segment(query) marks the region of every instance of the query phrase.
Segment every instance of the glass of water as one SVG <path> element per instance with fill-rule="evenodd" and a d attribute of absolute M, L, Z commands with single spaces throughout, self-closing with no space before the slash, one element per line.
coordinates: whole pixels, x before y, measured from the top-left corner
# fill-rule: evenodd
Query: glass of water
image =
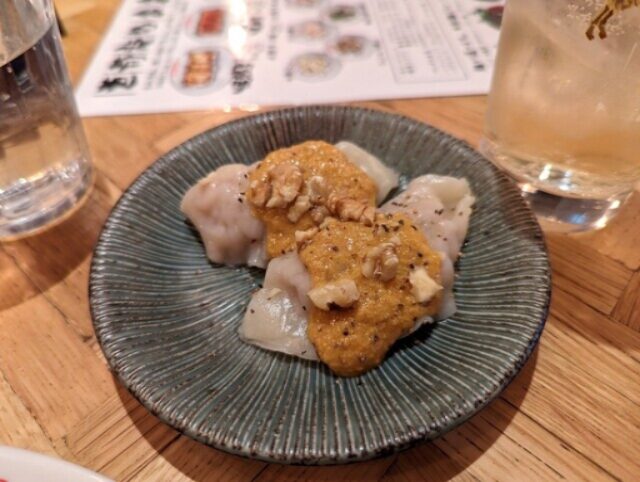
<path fill-rule="evenodd" d="M 481 149 L 483 153 L 518 182 L 526 198 L 544 225 L 551 229 L 563 231 L 578 231 L 603 227 L 622 205 L 640 178 L 640 0 L 509 0 L 506 6 Z"/>
<path fill-rule="evenodd" d="M 41 229 L 71 212 L 87 194 L 92 183 L 93 173 L 87 144 L 77 111 L 60 44 L 59 34 L 51 0 L 0 0 L 0 240 L 12 239 Z"/>

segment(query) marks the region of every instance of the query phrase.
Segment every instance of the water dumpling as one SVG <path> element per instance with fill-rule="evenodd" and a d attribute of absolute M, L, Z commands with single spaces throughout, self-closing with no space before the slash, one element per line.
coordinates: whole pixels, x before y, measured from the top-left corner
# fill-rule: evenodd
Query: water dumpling
<path fill-rule="evenodd" d="M 182 200 L 181 209 L 199 231 L 209 259 L 217 263 L 233 265 L 246 265 L 265 268 L 267 263 L 265 248 L 265 228 L 263 222 L 255 217 L 245 198 L 248 187 L 248 178 L 252 167 L 240 164 L 228 164 L 220 167 L 201 180 L 187 191 Z"/>
<path fill-rule="evenodd" d="M 404 274 L 393 273 L 406 281 L 409 291 L 418 283 L 415 267 L 429 259 L 427 266 L 439 267 L 427 274 L 425 289 L 434 288 L 439 292 L 437 305 L 431 305 L 431 309 L 409 314 L 406 324 L 395 332 L 397 337 L 405 336 L 426 323 L 451 316 L 456 310 L 453 296 L 454 264 L 465 236 L 474 199 L 466 180 L 442 176 L 423 176 L 414 180 L 405 192 L 393 199 L 382 208 L 383 215 L 370 227 L 356 223 L 357 227 L 331 219 L 316 232 L 307 232 L 312 243 L 301 250 L 299 255 L 294 252 L 273 260 L 267 268 L 268 285 L 254 295 L 242 324 L 241 333 L 253 332 L 253 338 L 243 335 L 244 340 L 268 349 L 313 359 L 317 355 L 318 341 L 308 338 L 310 316 L 314 311 L 313 304 L 308 295 L 313 285 L 307 266 L 314 267 L 309 250 L 314 249 L 320 253 L 315 258 L 316 284 L 322 284 L 336 278 L 327 272 L 333 269 L 339 272 L 338 278 L 355 269 L 347 278 L 356 278 L 372 247 L 384 246 L 396 255 L 400 264 L 404 263 L 406 269 Z M 386 316 L 383 306 L 373 305 L 368 314 L 351 313 L 341 307 L 323 329 L 329 330 L 328 325 L 338 329 L 338 337 L 329 338 L 332 344 L 341 343 L 337 356 L 345 358 L 349 354 L 358 357 L 363 355 L 346 345 L 342 337 L 352 337 L 356 332 L 357 318 L 370 317 L 375 313 L 379 320 L 398 319 L 401 315 Z M 416 230 L 430 242 L 421 245 L 419 240 L 393 240 L 404 228 L 414 235 Z M 375 299 L 387 295 L 390 287 L 388 283 L 369 285 Z M 352 363 L 341 373 L 338 365 L 331 366 L 340 374 L 357 374 L 361 368 Z M 381 344 L 383 330 L 376 329 L 366 335 Z M 404 311 L 413 301 L 405 299 L 395 300 L 394 308 L 402 304 Z M 258 326 L 266 329 L 268 344 L 260 339 Z M 363 365 L 368 368 L 379 363 L 379 355 Z M 366 246 L 358 243 L 357 236 L 368 235 Z M 408 243 L 415 248 L 408 253 L 402 245 Z M 359 280 L 358 285 L 362 296 L 362 284 Z M 305 244 L 304 235 L 299 238 Z M 357 302 L 364 304 L 361 297 Z M 380 353 L 386 353 L 387 346 Z"/>
<path fill-rule="evenodd" d="M 307 317 L 310 305 L 307 294 L 311 287 L 311 280 L 307 271 L 296 252 L 291 252 L 270 261 L 264 280 L 263 288 L 254 293 L 246 310 L 239 332 L 241 338 L 248 343 L 256 345 L 269 350 L 282 352 L 302 358 L 317 360 L 316 352 L 307 335 Z"/>
<path fill-rule="evenodd" d="M 272 152 L 262 161 L 251 166 L 233 164 L 221 166 L 188 190 L 181 203 L 181 209 L 199 231 L 209 259 L 215 263 L 265 267 L 269 259 L 293 250 L 295 246 L 294 232 L 320 223 L 329 213 L 324 203 L 319 202 L 329 189 L 340 192 L 341 196 L 374 207 L 376 198 L 383 198 L 398 182 L 397 174 L 365 151 L 350 143 L 340 142 L 341 149 L 321 141 L 311 141 Z M 334 205 L 338 210 L 344 206 Z"/>
<path fill-rule="evenodd" d="M 267 267 L 264 286 L 252 296 L 238 332 L 246 343 L 304 358 L 323 361 L 338 375 L 351 376 L 360 374 L 378 365 L 396 340 L 409 334 L 425 323 L 450 316 L 455 310 L 453 295 L 454 265 L 465 237 L 474 198 L 465 179 L 427 175 L 413 180 L 404 192 L 377 210 L 376 206 L 398 183 L 398 175 L 369 153 L 348 142 L 340 142 L 336 146 L 320 141 L 310 141 L 275 151 L 253 166 L 237 164 L 222 166 L 191 188 L 185 195 L 181 207 L 200 233 L 209 258 L 216 263 Z"/>
<path fill-rule="evenodd" d="M 391 168 L 382 163 L 379 159 L 357 145 L 347 141 L 340 141 L 334 146 L 346 155 L 348 159 L 362 169 L 374 182 L 377 188 L 376 201 L 378 205 L 384 201 L 391 190 L 398 186 L 399 180 L 398 173 Z"/>
<path fill-rule="evenodd" d="M 459 256 L 467 231 L 470 217 L 475 199 L 468 184 L 467 180 L 448 176 L 426 175 L 415 178 L 409 184 L 406 190 L 380 208 L 384 212 L 400 212 L 406 214 L 421 230 L 426 237 L 431 247 L 440 253 L 442 259 L 441 266 L 443 285 L 450 288 L 445 290 L 439 318 L 446 318 L 452 315 L 456 310 L 452 289 L 454 280 L 454 265 Z"/>

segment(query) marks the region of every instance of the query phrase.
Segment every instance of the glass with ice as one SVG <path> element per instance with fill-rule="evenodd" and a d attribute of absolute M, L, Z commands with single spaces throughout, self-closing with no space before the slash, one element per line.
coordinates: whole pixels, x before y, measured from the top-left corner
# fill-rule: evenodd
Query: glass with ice
<path fill-rule="evenodd" d="M 87 193 L 92 181 L 92 169 L 87 145 L 77 112 L 60 44 L 59 33 L 54 17 L 51 0 L 0 0 L 0 240 L 11 239 L 40 229 L 70 212 Z"/>
<path fill-rule="evenodd" d="M 481 148 L 484 154 L 516 180 L 543 224 L 557 230 L 576 231 L 603 227 L 624 202 L 640 178 L 640 0 L 509 0 L 506 6 Z"/>

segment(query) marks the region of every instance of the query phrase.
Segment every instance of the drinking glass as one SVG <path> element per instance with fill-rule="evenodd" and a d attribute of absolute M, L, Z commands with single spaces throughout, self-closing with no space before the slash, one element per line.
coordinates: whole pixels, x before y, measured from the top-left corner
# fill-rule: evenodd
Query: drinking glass
<path fill-rule="evenodd" d="M 544 225 L 554 230 L 577 231 L 603 227 L 616 213 L 633 189 L 640 175 L 640 0 L 508 0 L 505 10 L 481 149 L 484 154 L 519 183 L 524 195 Z"/>
<path fill-rule="evenodd" d="M 89 151 L 77 111 L 60 44 L 59 34 L 51 0 L 0 0 L 0 240 L 11 239 L 38 230 L 69 213 L 87 193 L 93 179 Z"/>

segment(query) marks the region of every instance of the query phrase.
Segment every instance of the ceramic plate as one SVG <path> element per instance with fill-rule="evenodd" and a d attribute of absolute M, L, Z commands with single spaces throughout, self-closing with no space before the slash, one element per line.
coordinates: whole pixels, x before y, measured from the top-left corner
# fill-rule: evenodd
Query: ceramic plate
<path fill-rule="evenodd" d="M 0 446 L 0 482 L 114 482 L 108 478 L 79 466 L 60 459 L 17 448 L 5 446 Z"/>
<path fill-rule="evenodd" d="M 94 255 L 90 280 L 91 307 L 96 333 L 113 371 L 142 404 L 171 426 L 197 440 L 228 452 L 275 462 L 311 464 L 329 464 L 368 459 L 405 448 L 417 442 L 437 437 L 463 422 L 498 395 L 525 363 L 540 335 L 549 309 L 550 271 L 541 229 L 514 185 L 479 154 L 460 141 L 422 123 L 404 117 L 371 110 L 334 106 L 297 108 L 265 113 L 231 122 L 197 136 L 169 152 L 143 173 L 123 195 L 106 223 Z M 399 342 L 379 368 L 357 378 L 336 378 L 321 364 L 261 350 L 241 342 L 236 333 L 246 305 L 262 279 L 262 271 L 209 264 L 197 233 L 191 228 L 178 208 L 182 195 L 199 179 L 225 163 L 254 163 L 270 151 L 311 139 L 355 141 L 403 174 L 403 184 L 415 176 L 430 173 L 467 177 L 477 198 L 455 285 L 458 310 L 454 316 Z"/>

